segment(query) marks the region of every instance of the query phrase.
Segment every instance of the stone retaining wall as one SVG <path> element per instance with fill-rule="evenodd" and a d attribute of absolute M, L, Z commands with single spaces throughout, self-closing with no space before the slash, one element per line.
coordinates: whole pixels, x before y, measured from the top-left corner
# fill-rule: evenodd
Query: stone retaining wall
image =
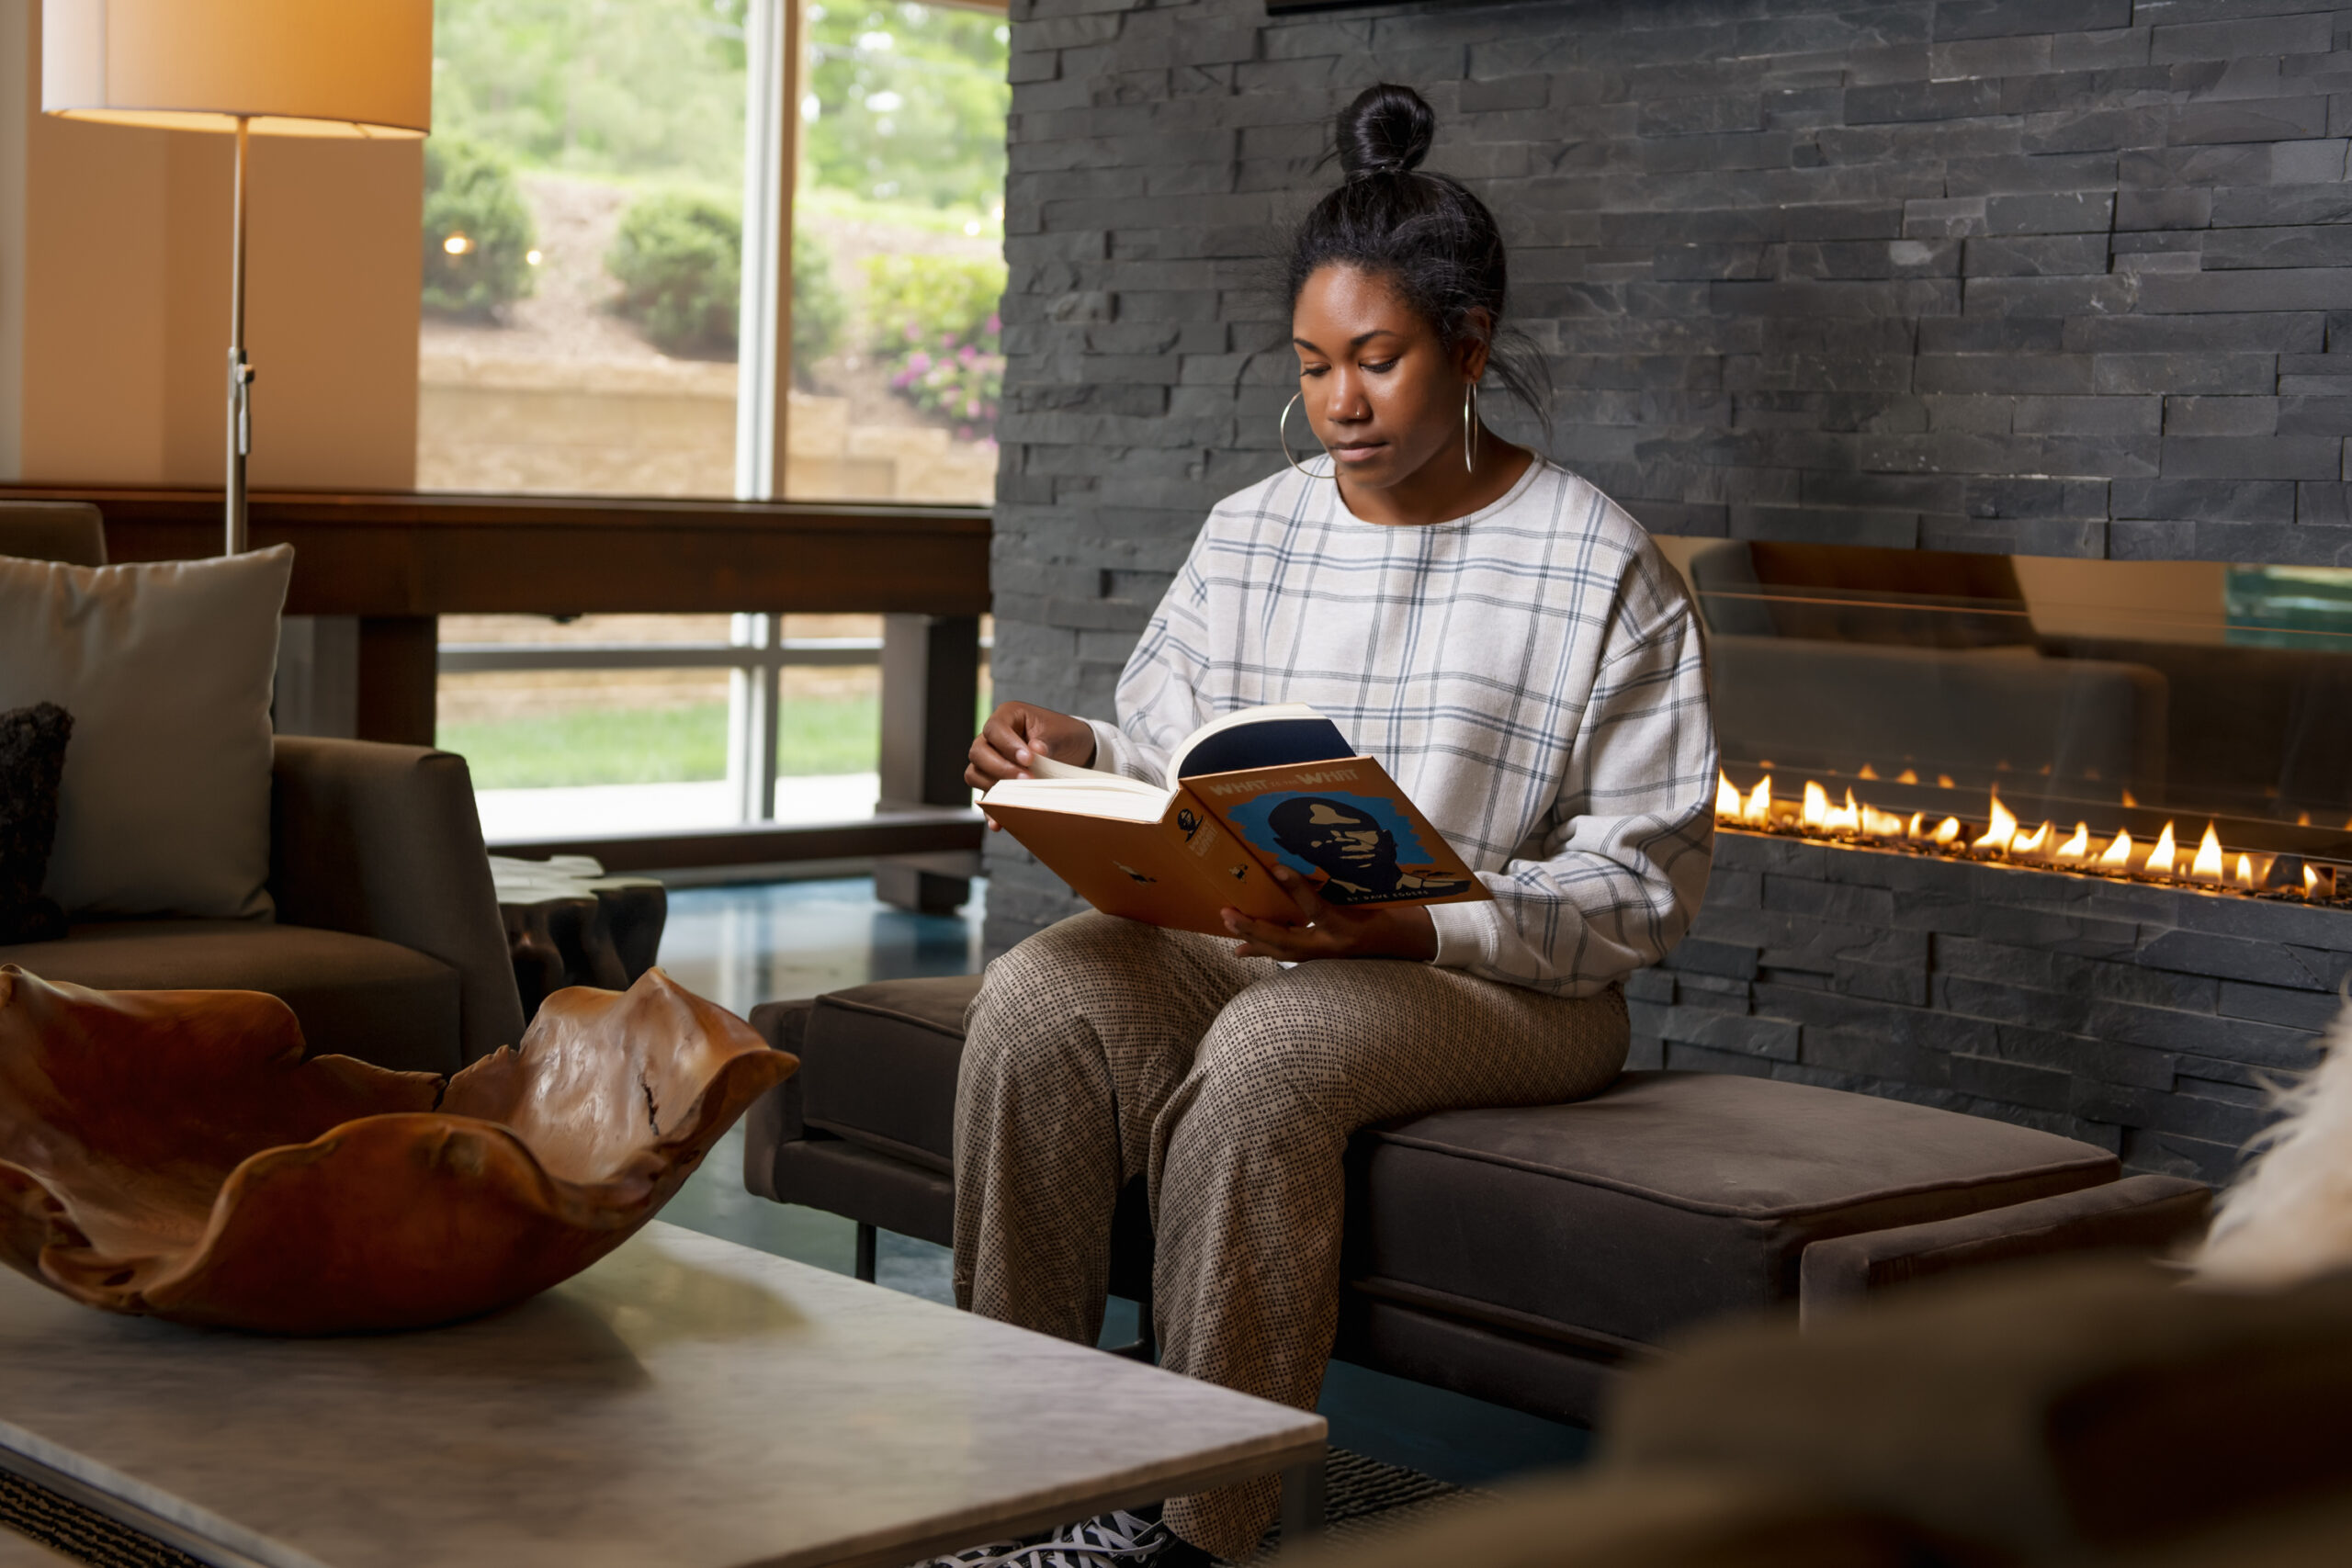
<path fill-rule="evenodd" d="M 417 483 L 423 489 L 540 493 L 604 493 L 728 497 L 733 495 L 738 373 L 733 364 L 673 361 L 649 363 L 503 359 L 474 355 L 426 354 L 420 359 Z M 945 428 L 921 424 L 853 425 L 848 399 L 790 392 L 786 489 L 793 499 L 969 502 L 988 492 L 996 457 L 986 445 L 956 442 Z"/>

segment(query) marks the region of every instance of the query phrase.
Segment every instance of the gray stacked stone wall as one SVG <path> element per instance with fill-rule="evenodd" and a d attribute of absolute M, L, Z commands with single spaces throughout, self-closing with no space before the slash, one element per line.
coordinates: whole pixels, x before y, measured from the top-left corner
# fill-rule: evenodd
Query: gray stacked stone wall
<path fill-rule="evenodd" d="M 1275 416 L 1295 384 L 1282 308 L 1261 286 L 1279 231 L 1335 177 L 1323 159 L 1337 108 L 1375 79 L 1416 85 L 1442 117 L 1430 166 L 1464 177 L 1496 210 L 1513 249 L 1512 312 L 1546 355 L 1558 393 L 1551 432 L 1512 424 L 1666 533 L 2098 557 L 2352 564 L 2352 14 L 2282 0 L 1562 0 L 1362 7 L 1268 18 L 1260 0 L 1012 0 L 1013 93 L 1008 194 L 1007 384 L 995 531 L 998 693 L 1108 715 L 1118 670 L 1211 503 L 1276 466 Z M 1679 960 L 1663 1007 L 1740 1017 L 1794 1055 L 1724 1054 L 1910 1091 L 1974 1096 L 1982 1065 L 1893 1073 L 1805 1057 L 1813 1014 L 1775 1011 L 1792 979 L 1744 977 L 1746 1008 L 1702 1008 L 1704 975 Z M 1992 1096 L 2013 1111 L 2128 1130 L 2134 1161 L 2163 1163 L 2149 1138 L 2201 1140 L 2204 1163 L 2252 1116 L 2246 1083 L 2189 1074 L 2183 1105 L 2231 1107 L 2202 1131 Z M 999 948 L 1074 908 L 1061 885 L 1001 837 L 991 845 L 989 942 Z M 1951 967 L 2033 944 L 1919 932 L 1906 986 L 1931 996 L 2010 983 Z M 1853 957 L 1819 995 L 2018 1030 L 2022 1025 L 1851 989 L 1877 961 Z M 2215 995 L 2194 1027 L 2256 1041 L 2286 1021 L 2233 1016 Z M 1952 1064 L 2010 1061 L 1969 1032 Z M 1701 933 L 1751 912 L 1717 896 Z M 1818 1024 L 1824 1052 L 1855 1037 L 1852 1021 Z M 2195 930 L 2159 913 L 2132 917 L 2134 931 Z"/>
<path fill-rule="evenodd" d="M 1886 1094 L 2045 1128 L 2117 1150 L 2130 1168 L 2222 1179 L 2264 1119 L 2267 1084 L 2312 1065 L 2316 1036 L 2335 1013 L 2352 966 L 2352 913 L 2339 909 L 1724 831 L 1702 919 L 1663 965 L 1634 975 L 1626 986 L 1635 1034 L 1633 1065 L 1748 1073 Z"/>

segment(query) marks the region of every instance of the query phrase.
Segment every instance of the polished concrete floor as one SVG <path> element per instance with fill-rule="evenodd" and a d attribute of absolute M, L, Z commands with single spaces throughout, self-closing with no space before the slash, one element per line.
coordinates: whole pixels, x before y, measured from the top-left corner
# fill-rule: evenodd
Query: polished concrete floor
<path fill-rule="evenodd" d="M 866 878 L 673 890 L 661 962 L 682 983 L 741 1014 L 763 1000 L 808 996 L 874 979 L 972 972 L 979 964 L 983 890 L 957 917 L 914 916 L 878 903 Z M 1334 1363 L 1320 1403 L 1335 1444 L 1462 1484 L 1478 1484 L 1520 1472 L 1579 1462 L 1587 1454 L 1587 1432 L 1364 1370 Z M 845 1274 L 853 1269 L 854 1226 L 836 1216 L 751 1196 L 741 1184 L 741 1145 L 739 1128 L 664 1211 L 664 1219 Z M 947 1254 L 935 1245 L 884 1234 L 877 1250 L 878 1282 L 937 1300 L 949 1300 Z M 1121 1342 L 1134 1337 L 1134 1304 L 1114 1301 L 1105 1342 Z"/>

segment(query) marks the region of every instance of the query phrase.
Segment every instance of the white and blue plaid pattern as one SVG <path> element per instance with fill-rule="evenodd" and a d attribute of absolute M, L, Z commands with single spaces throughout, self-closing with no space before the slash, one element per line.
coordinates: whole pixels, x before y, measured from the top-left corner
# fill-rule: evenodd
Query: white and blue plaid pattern
<path fill-rule="evenodd" d="M 1360 751 L 1378 758 L 1494 893 L 1496 903 L 1432 906 L 1441 964 L 1555 995 L 1588 996 L 1665 954 L 1698 910 L 1710 865 L 1716 759 L 1701 636 L 1685 586 L 1637 523 L 1589 483 L 1540 459 L 1504 499 L 1465 519 L 1423 527 L 1363 524 L 1339 504 L 1334 485 L 1284 470 L 1217 505 L 1129 660 L 1117 691 L 1119 728 L 1095 721 L 1100 766 L 1158 783 L 1171 748 L 1204 721 L 1245 706 L 1287 701 L 1308 703 L 1333 720 Z"/>

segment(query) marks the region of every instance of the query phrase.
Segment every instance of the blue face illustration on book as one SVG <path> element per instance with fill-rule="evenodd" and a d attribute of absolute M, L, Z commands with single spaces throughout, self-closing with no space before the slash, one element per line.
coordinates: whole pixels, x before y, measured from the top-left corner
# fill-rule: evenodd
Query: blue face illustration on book
<path fill-rule="evenodd" d="M 1373 796 L 1276 792 L 1252 800 L 1231 814 L 1235 824 L 1260 852 L 1277 855 L 1293 869 L 1318 879 L 1317 894 L 1329 903 L 1347 905 L 1443 897 L 1467 890 L 1467 880 L 1434 873 L 1433 868 L 1408 869 L 1428 858 L 1411 827 L 1387 800 Z"/>

